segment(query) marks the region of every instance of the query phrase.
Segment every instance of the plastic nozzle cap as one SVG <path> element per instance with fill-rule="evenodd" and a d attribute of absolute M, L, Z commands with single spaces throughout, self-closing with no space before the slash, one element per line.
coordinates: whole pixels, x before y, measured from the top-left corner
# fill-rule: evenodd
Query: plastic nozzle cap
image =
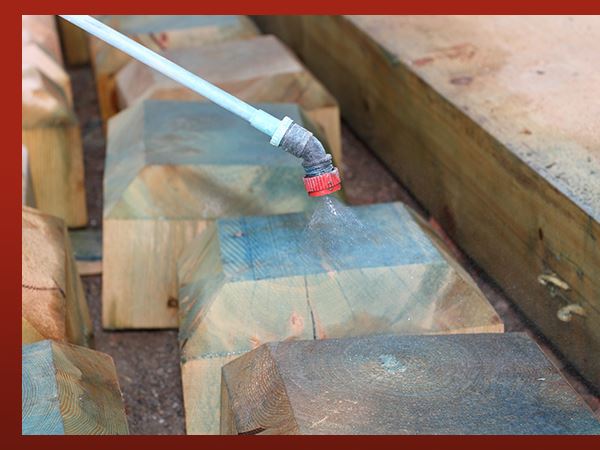
<path fill-rule="evenodd" d="M 333 171 L 311 177 L 304 177 L 304 182 L 305 188 L 309 196 L 314 197 L 322 196 L 331 194 L 341 189 L 341 180 L 339 174 L 338 169 L 334 167 Z"/>

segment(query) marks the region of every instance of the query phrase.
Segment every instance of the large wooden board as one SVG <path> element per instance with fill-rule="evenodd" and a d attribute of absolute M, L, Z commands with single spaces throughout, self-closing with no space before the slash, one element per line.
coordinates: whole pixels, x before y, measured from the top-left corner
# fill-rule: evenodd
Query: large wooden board
<path fill-rule="evenodd" d="M 258 36 L 252 38 L 208 44 L 198 47 L 164 50 L 163 56 L 247 102 L 262 103 L 298 103 L 314 124 L 320 127 L 320 136 L 324 137 L 331 150 L 335 163 L 339 166 L 341 162 L 341 144 L 339 110 L 336 101 L 327 91 L 279 40 L 273 36 Z M 137 61 L 131 61 L 116 75 L 116 87 L 120 108 L 125 108 L 140 100 L 148 98 L 197 101 L 206 99 Z"/>
<path fill-rule="evenodd" d="M 87 303 L 79 275 L 73 258 L 71 244 L 64 223 L 61 219 L 45 214 L 31 208 L 24 207 L 22 213 L 22 342 L 28 343 L 43 339 L 49 339 L 86 346 L 91 344 L 93 330 Z"/>
<path fill-rule="evenodd" d="M 223 369 L 221 431 L 225 434 L 521 434 L 600 434 L 600 424 L 589 408 L 531 339 L 523 333 L 439 336 L 384 336 L 332 340 L 287 342 L 266 344 L 226 365 Z"/>
<path fill-rule="evenodd" d="M 154 51 L 163 51 L 170 48 L 180 48 L 233 39 L 240 39 L 256 35 L 258 32 L 251 20 L 244 16 L 157 15 L 131 15 L 127 16 L 105 15 L 96 18 Z M 113 47 L 94 37 L 90 37 L 90 58 L 95 72 L 100 110 L 102 119 L 105 122 L 118 111 L 114 76 L 131 58 Z"/>
<path fill-rule="evenodd" d="M 502 332 L 503 326 L 498 316 L 471 279 L 440 253 L 401 203 L 394 203 L 344 209 L 336 208 L 337 216 L 326 217 L 323 223 L 328 229 L 318 226 L 321 209 L 310 221 L 314 231 L 305 231 L 311 214 L 301 213 L 274 216 L 222 219 L 211 225 L 183 252 L 178 264 L 180 311 L 180 345 L 187 433 L 219 433 L 220 367 L 233 358 L 266 342 L 293 339 L 316 339 L 389 333 L 400 334 Z M 342 218 L 354 215 L 356 221 L 349 224 Z"/>
<path fill-rule="evenodd" d="M 311 204 L 302 184 L 303 171 L 300 160 L 270 145 L 267 138 L 236 117 L 213 104 L 202 103 L 147 100 L 122 112 L 110 121 L 104 188 L 103 263 L 103 323 L 106 328 L 172 328 L 178 325 L 177 311 L 176 258 L 192 237 L 205 228 L 206 222 L 221 217 L 292 212 L 305 210 Z M 278 116 L 287 115 L 307 126 L 297 105 L 277 104 L 264 104 L 259 107 Z"/>
<path fill-rule="evenodd" d="M 469 16 L 464 18 L 443 16 L 263 17 L 257 18 L 267 31 L 277 34 L 300 54 L 306 64 L 338 99 L 345 119 L 445 228 L 453 239 L 500 284 L 524 313 L 551 342 L 589 381 L 600 387 L 600 136 L 598 132 L 600 71 L 599 67 L 600 17 Z"/>
<path fill-rule="evenodd" d="M 80 130 L 68 97 L 62 88 L 38 67 L 28 67 L 23 70 L 22 85 L 22 141 L 28 150 L 32 182 L 37 207 L 44 212 L 63 218 L 69 226 L 84 226 L 87 221 L 87 212 L 85 200 L 83 154 Z"/>
<path fill-rule="evenodd" d="M 44 340 L 33 344 L 23 346 L 22 353 L 22 435 L 87 435 L 128 434 L 128 429 L 124 406 L 113 361 L 109 355 L 81 347 Z"/>

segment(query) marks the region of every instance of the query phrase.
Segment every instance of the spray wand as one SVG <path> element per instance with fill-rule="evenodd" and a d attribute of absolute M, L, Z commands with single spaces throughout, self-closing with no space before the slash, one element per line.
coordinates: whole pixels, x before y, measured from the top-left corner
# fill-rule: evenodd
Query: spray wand
<path fill-rule="evenodd" d="M 331 155 L 327 154 L 321 142 L 309 131 L 294 122 L 287 116 L 280 120 L 264 111 L 254 107 L 203 79 L 88 15 L 61 15 L 61 17 L 177 82 L 185 86 L 245 120 L 255 128 L 270 137 L 270 142 L 273 146 L 280 147 L 295 156 L 302 159 L 305 172 L 304 185 L 308 195 L 313 197 L 328 195 L 341 189 L 341 181 L 338 170 L 332 164 Z"/>

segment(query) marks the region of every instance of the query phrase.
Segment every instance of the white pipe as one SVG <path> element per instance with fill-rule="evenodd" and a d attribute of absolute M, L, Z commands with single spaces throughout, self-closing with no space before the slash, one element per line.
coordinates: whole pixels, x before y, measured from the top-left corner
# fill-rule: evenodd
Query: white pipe
<path fill-rule="evenodd" d="M 291 119 L 287 118 L 280 120 L 269 114 L 248 104 L 160 55 L 99 21 L 88 15 L 61 15 L 61 17 L 161 73 L 194 91 L 249 122 L 255 128 L 271 137 L 271 144 L 279 146 L 282 137 L 292 123 Z"/>

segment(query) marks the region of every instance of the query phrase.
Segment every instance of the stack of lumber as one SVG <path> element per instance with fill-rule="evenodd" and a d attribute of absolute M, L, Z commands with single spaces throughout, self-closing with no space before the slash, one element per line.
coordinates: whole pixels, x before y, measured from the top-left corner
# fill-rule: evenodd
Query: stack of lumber
<path fill-rule="evenodd" d="M 68 226 L 84 226 L 87 222 L 87 213 L 85 201 L 83 158 L 79 126 L 74 112 L 70 80 L 63 67 L 55 21 L 53 16 L 22 16 L 23 35 L 22 46 L 22 140 L 28 151 L 32 184 L 37 206 L 41 211 L 57 216 L 65 220 Z"/>
<path fill-rule="evenodd" d="M 600 269 L 600 135 L 598 131 L 600 80 L 598 45 L 600 38 L 599 17 L 534 16 L 392 16 L 262 16 L 255 18 L 265 31 L 274 33 L 294 49 L 339 101 L 344 118 L 443 226 L 453 240 L 491 276 L 544 335 L 591 383 L 600 388 Z"/>
<path fill-rule="evenodd" d="M 23 207 L 22 214 L 22 340 L 24 344 L 46 339 L 88 346 L 92 340 L 92 326 L 85 296 L 73 257 L 69 238 L 64 222 L 60 219 L 27 207 Z"/>
<path fill-rule="evenodd" d="M 107 15 L 96 17 L 102 22 L 155 51 L 163 51 L 169 49 L 202 45 L 206 43 L 223 41 L 231 39 L 240 39 L 256 35 L 258 31 L 251 20 L 244 16 L 176 16 L 162 15 L 158 16 L 144 15 L 130 15 L 126 16 Z M 90 59 L 95 72 L 100 110 L 102 119 L 105 124 L 109 118 L 117 113 L 118 109 L 114 78 L 116 74 L 131 58 L 113 47 L 94 37 L 90 37 Z"/>
<path fill-rule="evenodd" d="M 503 332 L 503 325 L 497 314 L 471 279 L 455 262 L 444 258 L 401 203 L 393 203 L 350 208 L 364 226 L 360 230 L 339 228 L 325 234 L 327 242 L 320 246 L 307 235 L 306 227 L 310 216 L 305 213 L 272 216 L 223 219 L 209 225 L 185 250 L 178 263 L 180 310 L 180 346 L 187 433 L 219 433 L 220 389 L 221 369 L 224 364 L 266 342 L 296 339 L 316 339 L 383 334 L 429 334 Z M 329 244 L 333 251 L 321 253 Z"/>
<path fill-rule="evenodd" d="M 531 339 L 520 333 L 438 336 L 385 336 L 332 340 L 287 342 L 266 344 L 226 365 L 223 370 L 221 432 L 225 434 L 549 434 L 599 434 L 600 425 L 586 405 Z"/>
<path fill-rule="evenodd" d="M 336 101 L 322 85 L 276 37 L 264 35 L 241 40 L 236 40 L 179 49 L 164 50 L 163 56 L 241 99 L 248 102 L 263 103 L 298 103 L 313 123 L 318 126 L 318 136 L 328 143 L 336 165 L 341 166 L 341 144 L 339 110 Z M 116 75 L 116 87 L 120 109 L 128 107 L 141 99 L 149 98 L 188 101 L 206 100 L 194 92 L 137 61 L 131 61 Z"/>
<path fill-rule="evenodd" d="M 24 346 L 22 350 L 22 435 L 35 435 L 128 434 L 128 427 L 122 398 L 113 361 L 111 356 L 82 347 L 45 340 Z"/>
<path fill-rule="evenodd" d="M 107 155 L 104 184 L 103 265 L 103 324 L 105 328 L 172 328 L 178 325 L 177 305 L 176 259 L 194 236 L 205 228 L 209 222 L 217 218 L 244 215 L 273 214 L 302 211 L 311 204 L 302 182 L 304 172 L 298 159 L 270 145 L 265 136 L 234 115 L 211 103 L 146 100 L 116 115 L 109 123 Z M 278 117 L 288 116 L 311 129 L 297 105 L 283 104 L 263 104 L 258 107 Z"/>

